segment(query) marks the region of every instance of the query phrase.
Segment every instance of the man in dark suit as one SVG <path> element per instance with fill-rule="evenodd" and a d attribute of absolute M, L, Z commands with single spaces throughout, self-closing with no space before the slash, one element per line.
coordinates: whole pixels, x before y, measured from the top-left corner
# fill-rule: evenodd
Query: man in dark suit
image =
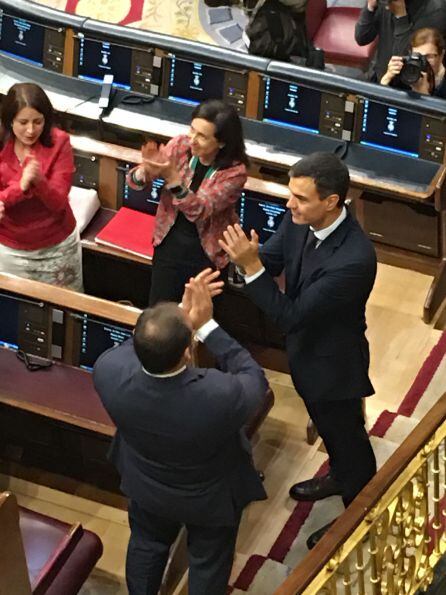
<path fill-rule="evenodd" d="M 289 210 L 276 234 L 259 250 L 257 234 L 253 231 L 249 240 L 239 226 L 229 227 L 220 243 L 232 260 L 245 271 L 245 289 L 250 297 L 277 325 L 286 335 L 286 346 L 292 378 L 324 443 L 330 458 L 330 472 L 322 478 L 316 478 L 293 485 L 289 495 L 296 500 L 314 501 L 339 493 L 347 506 L 376 472 L 376 461 L 364 425 L 361 399 L 375 392 L 368 377 L 369 351 L 366 337 L 365 306 L 376 276 L 376 257 L 372 244 L 344 205 L 349 185 L 349 170 L 334 154 L 316 153 L 302 159 L 291 168 L 289 185 L 290 195 L 287 205 Z M 285 271 L 286 293 L 281 292 L 273 278 Z M 312 535 L 307 542 L 311 548 L 328 528 L 329 524 Z"/>
<path fill-rule="evenodd" d="M 163 303 L 144 311 L 138 319 L 132 339 L 106 352 L 97 360 L 94 370 L 94 383 L 104 405 L 118 429 L 112 449 L 112 459 L 121 475 L 121 489 L 129 497 L 129 519 L 131 534 L 127 555 L 126 576 L 130 595 L 157 595 L 170 548 L 183 524 L 188 531 L 189 573 L 189 595 L 225 595 L 232 565 L 238 528 L 243 508 L 252 501 L 266 498 L 264 488 L 254 467 L 241 429 L 261 403 L 268 386 L 262 370 L 245 349 L 223 331 L 212 318 L 212 302 L 206 279 L 216 279 L 209 269 L 186 286 L 182 308 L 172 303 Z M 190 365 L 192 331 L 216 357 L 219 369 L 200 369 Z"/>

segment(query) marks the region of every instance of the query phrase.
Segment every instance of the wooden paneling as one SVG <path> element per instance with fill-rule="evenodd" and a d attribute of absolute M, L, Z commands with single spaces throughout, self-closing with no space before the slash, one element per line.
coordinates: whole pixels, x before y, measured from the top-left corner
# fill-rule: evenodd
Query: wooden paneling
<path fill-rule="evenodd" d="M 19 523 L 19 515 L 17 503 L 15 496 L 7 492 L 5 492 L 0 495 L 0 524 L 1 528 L 0 549 L 0 595 L 7 595 L 13 593 L 16 595 L 32 595 Z"/>
<path fill-rule="evenodd" d="M 250 71 L 248 79 L 248 91 L 246 107 L 246 117 L 248 118 L 257 119 L 258 115 L 258 108 L 260 88 L 261 76 L 259 73 L 254 72 Z"/>
<path fill-rule="evenodd" d="M 69 76 L 73 76 L 74 50 L 74 32 L 70 27 L 66 31 L 65 40 L 64 53 L 63 70 L 63 74 Z"/>
<path fill-rule="evenodd" d="M 99 162 L 99 194 L 101 202 L 104 207 L 116 210 L 117 208 L 117 181 L 118 183 L 117 163 L 115 159 L 108 157 L 102 157 Z"/>
<path fill-rule="evenodd" d="M 135 308 L 119 304 L 102 299 L 79 293 L 66 289 L 31 280 L 26 279 L 4 273 L 0 273 L 0 289 L 53 304 L 63 308 L 86 313 L 115 321 L 117 323 L 134 326 L 140 311 Z"/>

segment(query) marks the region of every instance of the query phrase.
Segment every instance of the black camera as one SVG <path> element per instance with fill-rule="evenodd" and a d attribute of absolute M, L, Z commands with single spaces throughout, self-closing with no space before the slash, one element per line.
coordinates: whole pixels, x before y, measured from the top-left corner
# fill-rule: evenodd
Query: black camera
<path fill-rule="evenodd" d="M 403 66 L 400 72 L 399 78 L 402 83 L 408 86 L 410 86 L 417 82 L 421 77 L 423 72 L 428 72 L 430 66 L 426 56 L 416 52 L 415 52 L 402 58 L 403 62 Z"/>

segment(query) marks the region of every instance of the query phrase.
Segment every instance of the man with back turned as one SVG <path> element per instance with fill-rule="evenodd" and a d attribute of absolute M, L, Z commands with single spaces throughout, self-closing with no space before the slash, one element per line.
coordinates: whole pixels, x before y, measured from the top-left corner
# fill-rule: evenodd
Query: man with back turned
<path fill-rule="evenodd" d="M 126 577 L 130 595 L 157 595 L 170 548 L 182 526 L 186 527 L 188 539 L 190 595 L 225 595 L 232 565 L 238 527 L 244 507 L 252 501 L 264 499 L 266 495 L 240 430 L 262 403 L 267 387 L 262 369 L 240 345 L 223 331 L 212 318 L 212 302 L 207 280 L 214 295 L 221 290 L 215 275 L 208 269 L 190 281 L 186 287 L 181 308 L 173 303 L 161 303 L 144 311 L 138 319 L 133 339 L 104 353 L 97 361 L 94 370 L 94 383 L 104 405 L 117 428 L 111 456 L 121 475 L 121 489 L 129 497 L 129 519 L 131 534 L 127 556 Z M 203 369 L 192 366 L 190 362 L 192 332 L 215 355 L 219 369 Z"/>

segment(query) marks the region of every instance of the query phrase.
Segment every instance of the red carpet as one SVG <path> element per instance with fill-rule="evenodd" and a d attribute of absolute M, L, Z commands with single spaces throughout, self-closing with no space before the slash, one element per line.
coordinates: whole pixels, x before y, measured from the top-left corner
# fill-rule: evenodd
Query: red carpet
<path fill-rule="evenodd" d="M 142 17 L 145 0 L 130 0 L 130 7 L 127 15 L 117 24 L 124 25 L 137 21 L 141 20 Z M 71 13 L 76 14 L 77 7 L 79 3 L 79 0 L 67 0 L 65 11 Z M 107 20 L 107 14 L 103 14 L 102 20 Z"/>
<path fill-rule="evenodd" d="M 234 583 L 234 587 L 245 591 L 249 589 L 262 566 L 268 559 L 283 563 L 298 535 L 313 509 L 314 503 L 308 502 L 302 502 L 297 504 L 270 550 L 267 557 L 258 555 L 252 555 L 247 562 Z M 412 385 L 400 405 L 397 412 L 386 411 L 382 412 L 369 432 L 370 435 L 380 438 L 384 437 L 398 416 L 410 417 L 429 386 L 446 353 L 446 331 L 441 337 L 439 341 L 423 364 Z M 321 466 L 316 475 L 324 475 L 328 469 L 328 462 Z M 437 398 L 442 395 L 438 393 Z"/>

